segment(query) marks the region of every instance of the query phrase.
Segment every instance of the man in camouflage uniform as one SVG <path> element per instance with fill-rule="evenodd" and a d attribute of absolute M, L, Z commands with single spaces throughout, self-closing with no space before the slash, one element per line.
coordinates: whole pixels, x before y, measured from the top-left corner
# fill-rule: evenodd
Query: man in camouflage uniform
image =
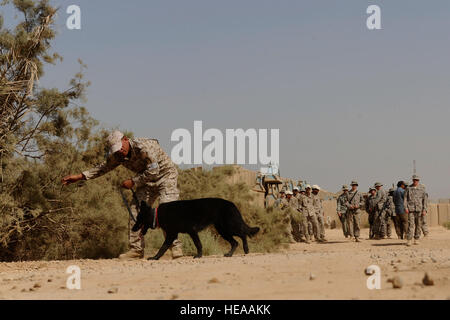
<path fill-rule="evenodd" d="M 385 213 L 384 219 L 385 217 L 384 229 L 382 233 L 383 234 L 387 236 L 387 238 L 391 239 L 392 233 L 392 223 L 394 223 L 394 228 L 396 224 L 395 219 L 396 214 L 395 211 L 395 205 L 393 199 L 394 188 L 390 188 L 387 197 L 386 196 Z"/>
<path fill-rule="evenodd" d="M 382 233 L 385 229 L 385 216 L 386 192 L 382 188 L 383 185 L 380 182 L 376 182 L 374 186 L 376 190 L 376 194 L 375 199 L 376 204 L 374 220 L 374 228 L 375 234 L 374 239 L 378 240 L 379 239 L 383 239 L 386 235 Z"/>
<path fill-rule="evenodd" d="M 369 232 L 369 239 L 373 239 L 376 233 L 374 227 L 374 221 L 376 213 L 377 208 L 376 203 L 376 191 L 375 187 L 371 187 L 369 190 L 369 194 L 365 202 L 365 207 L 367 214 L 368 212 Z"/>
<path fill-rule="evenodd" d="M 346 205 L 345 205 L 348 199 L 347 197 L 348 195 L 348 189 L 347 185 L 343 185 L 342 189 L 342 193 L 337 199 L 337 214 L 341 222 L 343 233 L 346 239 L 350 236 L 350 235 L 348 231 L 347 214 L 347 209 Z"/>
<path fill-rule="evenodd" d="M 361 212 L 360 208 L 364 206 L 364 202 L 363 195 L 357 190 L 358 186 L 358 181 L 352 181 L 351 185 L 351 189 L 348 194 L 348 200 L 346 204 L 348 211 L 347 210 L 348 218 L 348 227 L 351 239 L 354 237 L 356 242 L 360 242 L 360 228 Z"/>
<path fill-rule="evenodd" d="M 311 186 L 307 185 L 305 189 L 305 194 L 301 198 L 299 206 L 301 211 L 306 218 L 308 222 L 312 223 L 312 232 L 307 229 L 308 230 L 307 237 L 308 240 L 312 240 L 313 233 L 317 242 L 323 242 L 320 237 L 318 231 L 319 230 L 317 218 L 314 207 L 312 194 L 311 193 Z M 306 235 L 306 230 L 305 233 Z"/>
<path fill-rule="evenodd" d="M 97 178 L 105 174 L 121 165 L 136 173 L 134 177 L 123 182 L 122 187 L 128 189 L 132 189 L 135 185 L 137 198 L 138 202 L 146 201 L 150 207 L 159 197 L 159 203 L 164 203 L 177 200 L 179 199 L 179 191 L 177 187 L 178 172 L 176 167 L 169 157 L 162 149 L 157 140 L 144 138 L 129 139 L 119 131 L 113 131 L 108 137 L 109 152 L 106 161 L 91 169 L 83 172 L 81 174 L 68 176 L 63 179 L 63 184 L 67 184 L 75 182 L 79 180 L 88 180 Z M 143 258 L 145 243 L 145 239 L 140 235 L 140 231 L 134 232 L 131 229 L 132 225 L 130 219 L 129 224 L 129 237 L 130 251 L 119 256 L 120 259 L 136 259 Z M 172 256 L 174 259 L 183 256 L 181 243 L 178 239 L 174 241 L 172 248 Z M 131 210 L 135 219 L 137 215 L 137 204 L 133 202 Z"/>
<path fill-rule="evenodd" d="M 412 176 L 413 183 L 405 190 L 404 201 L 405 213 L 408 214 L 408 220 L 407 241 L 406 245 L 410 247 L 412 238 L 414 237 L 414 244 L 419 244 L 418 239 L 420 238 L 421 226 L 421 216 L 425 216 L 427 213 L 427 195 L 424 185 L 419 184 L 420 178 L 416 175 Z"/>
<path fill-rule="evenodd" d="M 422 215 L 420 216 L 421 222 L 421 229 L 423 233 L 424 237 L 424 238 L 428 237 L 429 232 L 427 222 L 426 215 Z M 426 191 L 426 203 L 428 203 L 428 194 Z M 425 187 L 425 185 L 421 185 L 423 186 L 424 189 Z"/>
<path fill-rule="evenodd" d="M 322 241 L 327 241 L 325 237 L 325 226 L 324 219 L 325 221 L 324 214 L 323 203 L 319 196 L 320 188 L 317 184 L 312 186 L 312 191 L 313 203 L 315 211 L 317 218 L 319 230 L 319 236 Z"/>
<path fill-rule="evenodd" d="M 281 210 L 283 210 L 285 214 L 284 217 L 283 222 L 285 223 L 286 227 L 286 232 L 288 236 L 289 243 L 294 243 L 296 242 L 293 236 L 293 220 L 295 220 L 294 215 L 297 211 L 298 207 L 298 202 L 297 198 L 293 197 L 293 195 L 292 191 L 288 190 L 287 192 L 286 190 L 286 197 L 282 199 L 281 204 Z"/>

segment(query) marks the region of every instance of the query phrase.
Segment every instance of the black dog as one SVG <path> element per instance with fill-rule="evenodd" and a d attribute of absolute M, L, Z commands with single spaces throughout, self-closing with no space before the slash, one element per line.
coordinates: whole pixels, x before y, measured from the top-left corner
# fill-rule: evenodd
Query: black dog
<path fill-rule="evenodd" d="M 145 201 L 141 202 L 135 225 L 132 227 L 133 232 L 140 230 L 144 236 L 149 228 L 154 229 L 160 226 L 166 233 L 166 239 L 156 255 L 148 260 L 158 260 L 167 250 L 180 233 L 186 233 L 190 235 L 197 249 L 197 255 L 193 258 L 200 258 L 202 255 L 202 245 L 199 238 L 198 233 L 207 227 L 213 225 L 221 236 L 231 244 L 231 250 L 224 256 L 231 257 L 239 243 L 232 236 L 237 236 L 242 239 L 244 251 L 247 255 L 249 251 L 246 236 L 252 237 L 259 231 L 258 227 L 250 228 L 243 220 L 241 214 L 237 208 L 232 202 L 218 198 L 204 198 L 202 199 L 174 201 L 162 204 L 156 209 L 149 207 Z"/>

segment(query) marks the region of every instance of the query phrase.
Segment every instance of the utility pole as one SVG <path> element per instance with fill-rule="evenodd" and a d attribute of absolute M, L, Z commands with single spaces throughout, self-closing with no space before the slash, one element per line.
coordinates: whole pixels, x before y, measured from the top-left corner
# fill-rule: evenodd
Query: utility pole
<path fill-rule="evenodd" d="M 416 172 L 416 160 L 413 160 L 413 173 L 415 176 Z"/>

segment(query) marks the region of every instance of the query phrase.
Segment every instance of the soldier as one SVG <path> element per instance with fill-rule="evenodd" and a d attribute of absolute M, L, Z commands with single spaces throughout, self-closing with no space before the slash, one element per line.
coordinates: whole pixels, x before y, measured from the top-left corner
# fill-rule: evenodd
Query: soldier
<path fill-rule="evenodd" d="M 385 217 L 384 215 L 385 220 L 383 234 L 385 234 L 389 240 L 390 239 L 391 239 L 392 232 L 391 230 L 391 226 L 393 222 L 395 228 L 395 217 L 396 215 L 395 210 L 395 206 L 393 201 L 393 197 L 394 189 L 390 187 L 386 200 L 387 202 L 385 206 Z"/>
<path fill-rule="evenodd" d="M 426 215 L 422 215 L 420 216 L 421 222 L 421 229 L 423 233 L 425 239 L 426 237 L 427 239 L 429 232 L 427 222 Z M 426 191 L 426 201 L 428 204 L 428 194 Z M 425 187 L 425 185 L 421 185 L 423 186 L 424 189 Z"/>
<path fill-rule="evenodd" d="M 284 221 L 286 225 L 286 232 L 288 236 L 289 243 L 294 243 L 296 242 L 293 236 L 292 220 L 294 220 L 293 214 L 297 211 L 298 207 L 298 202 L 297 198 L 293 197 L 293 193 L 289 190 L 285 192 L 287 197 L 282 200 L 281 209 L 286 213 L 284 217 Z"/>
<path fill-rule="evenodd" d="M 327 241 L 325 237 L 324 212 L 323 205 L 322 201 L 319 196 L 320 188 L 318 185 L 313 185 L 312 188 L 313 199 L 313 203 L 318 222 L 319 232 L 320 239 L 324 242 Z"/>
<path fill-rule="evenodd" d="M 393 194 L 393 199 L 395 207 L 396 217 L 395 215 L 396 225 L 395 223 L 396 228 L 396 232 L 399 239 L 405 239 L 408 227 L 408 216 L 405 212 L 404 201 L 404 194 L 408 184 L 404 181 L 399 181 L 397 184 L 397 188 Z"/>
<path fill-rule="evenodd" d="M 367 214 L 368 212 L 369 230 L 369 239 L 373 239 L 376 233 L 374 227 L 374 222 L 376 214 L 376 191 L 375 187 L 371 187 L 369 190 L 369 194 L 365 203 L 365 207 Z"/>
<path fill-rule="evenodd" d="M 421 226 L 421 216 L 425 216 L 427 212 L 427 194 L 424 186 L 419 184 L 420 179 L 418 175 L 413 175 L 412 179 L 413 183 L 406 189 L 404 197 L 404 202 L 405 212 L 408 216 L 407 246 L 411 246 L 411 241 L 414 235 L 414 243 L 415 245 L 419 244 L 418 238 L 420 238 Z"/>
<path fill-rule="evenodd" d="M 286 197 L 285 190 L 283 189 L 279 192 L 279 196 L 275 202 L 274 205 L 276 208 L 280 208 L 280 210 L 283 204 L 283 202 Z"/>
<path fill-rule="evenodd" d="M 348 227 L 351 239 L 354 237 L 356 242 L 360 242 L 360 227 L 361 213 L 360 209 L 364 204 L 363 195 L 357 190 L 358 186 L 358 181 L 352 181 L 351 185 L 351 189 L 348 194 L 348 200 L 346 204 L 348 211 L 347 210 L 348 220 Z"/>
<path fill-rule="evenodd" d="M 109 152 L 106 161 L 91 169 L 83 172 L 77 175 L 71 175 L 64 177 L 62 181 L 64 185 L 70 184 L 80 180 L 88 180 L 97 178 L 107 173 L 120 165 L 125 167 L 136 173 L 134 177 L 123 182 L 121 186 L 126 189 L 130 189 L 136 186 L 136 194 L 139 202 L 145 201 L 151 206 L 159 197 L 159 202 L 162 203 L 178 200 L 179 196 L 179 191 L 177 187 L 178 172 L 176 167 L 169 157 L 162 149 L 157 140 L 144 138 L 128 139 L 124 134 L 119 131 L 113 131 L 107 138 L 109 148 Z M 118 257 L 121 259 L 136 259 L 143 258 L 145 243 L 145 239 L 140 235 L 140 231 L 134 232 L 131 229 L 131 220 L 129 220 L 129 238 L 130 250 Z M 172 248 L 172 258 L 175 259 L 182 256 L 182 248 L 181 243 L 178 239 L 174 241 Z M 136 219 L 137 213 L 137 204 L 133 202 L 132 207 L 132 214 Z"/>
<path fill-rule="evenodd" d="M 385 238 L 385 234 L 383 233 L 385 229 L 385 212 L 386 196 L 386 192 L 382 188 L 383 185 L 379 182 L 376 182 L 374 186 L 376 190 L 376 201 L 375 199 L 376 204 L 374 220 L 374 228 L 375 234 L 374 238 L 376 240 Z"/>
<path fill-rule="evenodd" d="M 305 195 L 302 196 L 299 204 L 301 211 L 306 217 L 306 218 L 312 225 L 312 232 L 308 230 L 307 238 L 308 240 L 312 240 L 312 236 L 314 233 L 315 240 L 318 242 L 323 242 L 318 234 L 318 226 L 317 217 L 314 209 L 313 198 L 311 192 L 311 187 L 312 186 L 308 185 L 305 188 Z"/>
<path fill-rule="evenodd" d="M 342 189 L 342 193 L 337 199 L 337 215 L 338 215 L 341 222 L 343 233 L 346 239 L 350 236 L 350 235 L 348 231 L 347 214 L 347 209 L 346 205 L 345 205 L 348 199 L 347 197 L 348 195 L 348 187 L 347 185 L 343 185 Z"/>

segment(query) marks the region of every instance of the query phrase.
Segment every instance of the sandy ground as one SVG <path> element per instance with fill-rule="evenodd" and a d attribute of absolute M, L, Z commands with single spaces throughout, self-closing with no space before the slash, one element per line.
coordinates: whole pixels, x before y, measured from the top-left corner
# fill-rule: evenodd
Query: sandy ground
<path fill-rule="evenodd" d="M 271 254 L 261 254 L 237 255 L 231 258 L 212 256 L 196 259 L 185 257 L 174 261 L 166 257 L 159 261 L 140 260 L 123 262 L 116 259 L 108 260 L 87 260 L 36 262 L 0 263 L 0 299 L 450 299 L 450 231 L 440 227 L 431 229 L 429 239 L 422 240 L 420 245 L 408 247 L 403 245 L 404 241 L 395 239 L 376 240 L 366 240 L 360 243 L 352 242 L 343 238 L 341 230 L 327 230 L 328 244 L 294 244 L 282 252 Z M 81 270 L 81 290 L 70 290 L 66 288 L 66 267 L 77 264 Z M 370 265 L 378 265 L 381 269 L 381 290 L 369 290 L 366 284 L 368 276 L 363 271 Z M 394 289 L 387 279 L 398 275 L 404 283 L 402 289 Z M 434 286 L 424 286 L 422 282 L 425 272 L 429 273 L 434 281 Z M 364 240 L 368 235 L 368 230 L 363 230 Z"/>

